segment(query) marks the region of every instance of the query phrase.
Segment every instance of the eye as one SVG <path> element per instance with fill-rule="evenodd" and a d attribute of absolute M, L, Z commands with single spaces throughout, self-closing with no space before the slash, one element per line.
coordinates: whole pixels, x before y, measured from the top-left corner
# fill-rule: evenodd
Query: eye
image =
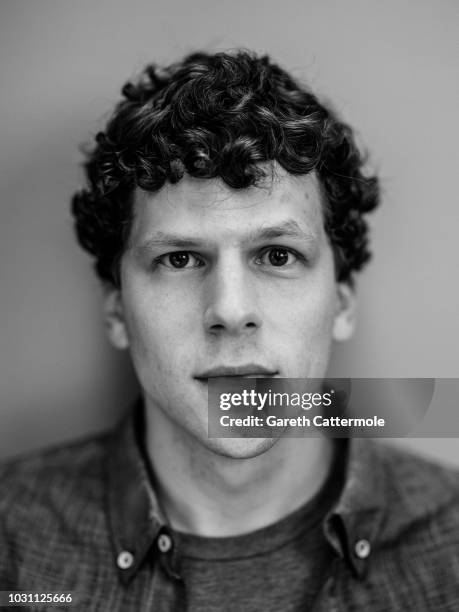
<path fill-rule="evenodd" d="M 175 251 L 177 252 L 168 253 L 157 258 L 155 261 L 169 268 L 180 269 L 201 267 L 203 264 L 203 262 L 190 252 L 186 251 Z"/>
<path fill-rule="evenodd" d="M 281 247 L 271 247 L 265 250 L 260 256 L 259 261 L 261 264 L 268 265 L 276 267 L 280 267 L 292 264 L 299 260 L 299 256 L 291 250 Z"/>

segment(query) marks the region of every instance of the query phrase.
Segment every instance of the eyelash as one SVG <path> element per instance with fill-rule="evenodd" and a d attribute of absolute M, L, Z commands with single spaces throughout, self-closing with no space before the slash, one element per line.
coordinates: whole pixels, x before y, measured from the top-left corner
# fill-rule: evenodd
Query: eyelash
<path fill-rule="evenodd" d="M 175 270 L 194 269 L 203 267 L 206 263 L 198 255 L 191 251 L 175 251 L 156 257 L 153 261 L 155 265 L 159 264 L 171 269 Z M 287 252 L 289 255 L 293 255 L 297 261 L 306 262 L 306 257 L 294 250 L 289 248 L 275 245 L 272 245 L 261 250 L 256 259 L 256 265 L 263 265 L 259 262 L 263 256 L 276 249 Z M 194 258 L 198 264 L 190 266 L 186 265 L 182 267 L 176 267 L 172 265 L 167 265 L 164 261 L 174 255 L 185 254 Z M 284 266 L 276 266 L 272 265 L 273 268 L 281 268 L 290 266 L 293 263 L 288 263 Z"/>

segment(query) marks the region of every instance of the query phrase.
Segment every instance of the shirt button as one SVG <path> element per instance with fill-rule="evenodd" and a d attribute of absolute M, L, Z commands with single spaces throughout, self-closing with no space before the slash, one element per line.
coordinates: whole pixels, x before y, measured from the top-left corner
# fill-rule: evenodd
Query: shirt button
<path fill-rule="evenodd" d="M 128 551 L 124 551 L 120 552 L 117 558 L 117 564 L 120 569 L 126 569 L 130 568 L 133 564 L 134 563 L 134 559 L 133 554 Z"/>
<path fill-rule="evenodd" d="M 165 553 L 169 551 L 171 549 L 172 545 L 172 541 L 170 536 L 164 533 L 163 533 L 159 536 L 157 544 L 160 551 L 160 552 Z"/>
<path fill-rule="evenodd" d="M 365 559 L 369 556 L 371 551 L 371 547 L 369 541 L 365 539 L 360 539 L 362 540 L 357 541 L 354 548 L 355 553 L 357 557 L 361 559 Z"/>

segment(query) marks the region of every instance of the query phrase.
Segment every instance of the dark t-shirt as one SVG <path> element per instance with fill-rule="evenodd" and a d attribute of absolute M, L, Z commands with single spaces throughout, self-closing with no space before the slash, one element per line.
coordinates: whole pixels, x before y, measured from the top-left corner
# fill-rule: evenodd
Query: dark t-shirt
<path fill-rule="evenodd" d="M 341 471 L 337 465 L 342 453 L 335 453 L 335 459 L 329 476 L 319 493 L 303 506 L 276 523 L 250 533 L 234 537 L 210 538 L 171 531 L 175 546 L 176 566 L 182 579 L 182 584 L 176 586 L 182 593 L 174 592 L 170 610 L 176 610 L 178 601 L 181 609 L 193 612 L 223 611 L 266 612 L 291 612 L 309 609 L 319 591 L 333 557 L 333 551 L 322 531 L 323 518 L 338 496 L 342 484 Z"/>

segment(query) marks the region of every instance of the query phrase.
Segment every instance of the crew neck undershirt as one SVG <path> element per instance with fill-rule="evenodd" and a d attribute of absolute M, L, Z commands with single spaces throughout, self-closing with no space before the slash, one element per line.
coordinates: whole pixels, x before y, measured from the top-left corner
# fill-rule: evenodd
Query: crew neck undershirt
<path fill-rule="evenodd" d="M 318 493 L 301 507 L 275 523 L 243 535 L 216 538 L 199 536 L 172 530 L 176 559 L 182 581 L 180 609 L 192 612 L 227 611 L 260 612 L 294 612 L 307 609 L 311 606 L 327 574 L 327 570 L 335 554 L 322 531 L 323 519 L 336 500 L 342 487 L 344 455 L 342 443 L 336 443 L 334 456 L 328 476 Z"/>

